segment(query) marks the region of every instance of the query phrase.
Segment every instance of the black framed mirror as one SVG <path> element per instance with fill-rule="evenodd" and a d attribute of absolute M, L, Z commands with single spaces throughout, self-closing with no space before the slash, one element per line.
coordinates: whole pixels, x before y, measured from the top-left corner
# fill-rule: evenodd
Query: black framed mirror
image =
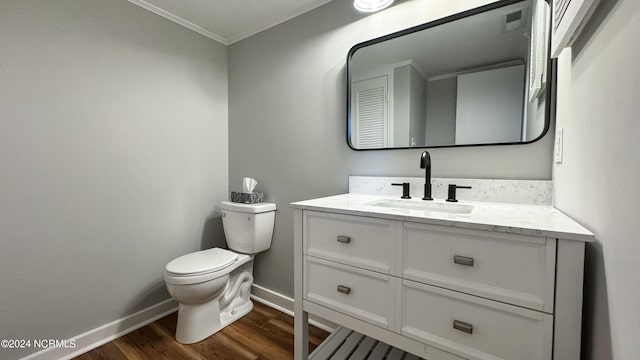
<path fill-rule="evenodd" d="M 352 46 L 347 57 L 347 142 L 353 150 L 368 150 L 523 144 L 537 141 L 545 135 L 549 127 L 553 73 L 553 64 L 548 55 L 550 48 L 550 6 L 546 0 L 503 0 Z"/>

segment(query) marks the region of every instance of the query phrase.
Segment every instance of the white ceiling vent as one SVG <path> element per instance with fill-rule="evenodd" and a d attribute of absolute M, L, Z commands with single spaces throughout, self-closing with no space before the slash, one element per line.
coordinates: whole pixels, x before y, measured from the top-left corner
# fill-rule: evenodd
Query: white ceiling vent
<path fill-rule="evenodd" d="M 510 32 L 522 28 L 526 22 L 526 8 L 521 8 L 502 15 L 502 32 Z"/>

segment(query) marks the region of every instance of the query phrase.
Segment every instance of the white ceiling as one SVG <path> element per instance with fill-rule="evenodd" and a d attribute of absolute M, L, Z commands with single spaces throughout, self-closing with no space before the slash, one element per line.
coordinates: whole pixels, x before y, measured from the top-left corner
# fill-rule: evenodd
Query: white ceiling
<path fill-rule="evenodd" d="M 227 45 L 234 43 L 320 6 L 333 0 L 127 0 L 130 2 L 146 9 L 208 37 Z"/>

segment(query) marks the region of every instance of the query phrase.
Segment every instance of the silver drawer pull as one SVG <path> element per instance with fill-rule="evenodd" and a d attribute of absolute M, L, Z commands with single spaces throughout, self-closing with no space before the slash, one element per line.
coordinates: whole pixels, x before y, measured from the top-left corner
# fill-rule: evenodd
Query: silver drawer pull
<path fill-rule="evenodd" d="M 337 242 L 344 243 L 350 243 L 351 239 L 350 237 L 346 236 L 337 236 Z"/>
<path fill-rule="evenodd" d="M 471 334 L 473 333 L 473 325 L 471 324 L 456 320 L 454 320 L 453 323 L 453 328 L 457 330 L 465 332 Z"/>
<path fill-rule="evenodd" d="M 474 266 L 474 258 L 456 255 L 454 255 L 454 263 L 467 266 Z"/>
<path fill-rule="evenodd" d="M 346 286 L 340 285 L 337 286 L 337 291 L 339 292 L 347 295 L 350 294 L 351 288 Z"/>

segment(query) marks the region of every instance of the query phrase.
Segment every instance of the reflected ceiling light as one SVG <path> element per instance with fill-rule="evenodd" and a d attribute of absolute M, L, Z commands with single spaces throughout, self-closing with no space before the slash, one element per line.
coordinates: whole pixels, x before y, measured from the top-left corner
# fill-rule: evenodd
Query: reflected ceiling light
<path fill-rule="evenodd" d="M 395 0 L 354 0 L 354 7 L 358 10 L 362 12 L 375 12 L 381 10 L 390 6 Z"/>

